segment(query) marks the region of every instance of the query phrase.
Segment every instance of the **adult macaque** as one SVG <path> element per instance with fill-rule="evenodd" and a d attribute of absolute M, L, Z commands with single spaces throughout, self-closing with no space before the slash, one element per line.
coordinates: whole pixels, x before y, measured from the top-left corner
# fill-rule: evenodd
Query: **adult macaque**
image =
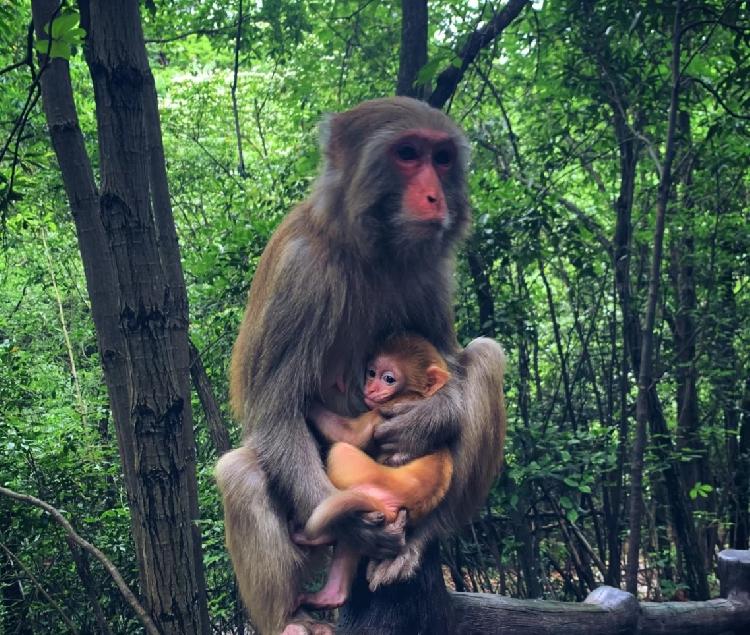
<path fill-rule="evenodd" d="M 372 446 L 372 435 L 377 424 L 383 420 L 377 409 L 390 404 L 429 397 L 442 387 L 450 376 L 445 360 L 427 340 L 412 334 L 391 336 L 378 350 L 367 368 L 364 390 L 364 404 L 373 409 L 353 420 L 321 409 L 312 416 L 315 426 L 327 440 L 334 443 L 327 457 L 327 475 L 334 486 L 341 490 L 325 500 L 313 511 L 302 532 L 293 537 L 297 544 L 311 545 L 328 544 L 333 540 L 329 533 L 332 526 L 341 515 L 354 511 L 376 511 L 381 513 L 387 522 L 395 522 L 400 510 L 406 510 L 408 523 L 412 525 L 436 507 L 448 490 L 452 474 L 452 460 L 449 450 L 444 448 L 398 467 L 382 466 L 359 448 Z M 334 608 L 342 605 L 347 599 L 356 570 L 360 554 L 344 541 L 336 546 L 327 582 L 318 592 L 300 596 L 300 605 L 317 608 Z"/>
<path fill-rule="evenodd" d="M 408 577 L 417 569 L 424 546 L 439 534 L 466 521 L 487 493 L 501 462 L 505 423 L 502 389 L 504 357 L 501 347 L 489 339 L 477 339 L 461 352 L 453 328 L 452 283 L 454 248 L 470 223 L 465 177 L 469 146 L 461 132 L 443 113 L 408 97 L 369 101 L 329 119 L 323 127 L 324 166 L 310 197 L 291 212 L 270 240 L 255 272 L 244 319 L 232 354 L 230 392 L 234 413 L 244 422 L 244 446 L 222 456 L 215 473 L 223 495 L 227 541 L 243 599 L 260 634 L 332 633 L 332 629 L 295 610 L 307 554 L 292 542 L 288 524 L 304 525 L 315 508 L 335 491 L 325 474 L 318 445 L 304 418 L 314 402 L 351 416 L 364 411 L 360 385 L 342 383 L 341 378 L 363 376 L 367 353 L 389 333 L 413 331 L 428 339 L 448 362 L 452 378 L 430 398 L 382 410 L 386 420 L 377 425 L 374 436 L 382 452 L 416 458 L 448 446 L 453 460 L 453 475 L 448 492 L 436 509 L 405 534 L 399 523 L 375 525 L 367 515 L 355 514 L 336 524 L 337 537 L 374 560 L 369 576 L 372 587 Z"/>

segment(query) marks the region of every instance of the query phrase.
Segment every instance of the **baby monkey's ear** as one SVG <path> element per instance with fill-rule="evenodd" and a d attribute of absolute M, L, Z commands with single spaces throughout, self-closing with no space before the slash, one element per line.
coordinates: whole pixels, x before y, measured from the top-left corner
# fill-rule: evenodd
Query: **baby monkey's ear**
<path fill-rule="evenodd" d="M 450 377 L 450 373 L 446 370 L 432 363 L 426 370 L 427 384 L 427 391 L 424 397 L 431 396 L 445 385 Z"/>

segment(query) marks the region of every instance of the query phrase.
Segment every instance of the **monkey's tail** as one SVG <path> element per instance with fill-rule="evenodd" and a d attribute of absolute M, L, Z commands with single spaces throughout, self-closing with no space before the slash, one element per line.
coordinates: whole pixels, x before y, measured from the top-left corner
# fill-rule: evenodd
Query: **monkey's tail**
<path fill-rule="evenodd" d="M 335 493 L 324 500 L 314 509 L 305 526 L 305 534 L 307 538 L 314 539 L 326 533 L 334 523 L 348 514 L 358 512 L 382 512 L 387 520 L 393 520 L 393 514 L 382 501 L 364 492 L 354 489 L 350 489 Z"/>

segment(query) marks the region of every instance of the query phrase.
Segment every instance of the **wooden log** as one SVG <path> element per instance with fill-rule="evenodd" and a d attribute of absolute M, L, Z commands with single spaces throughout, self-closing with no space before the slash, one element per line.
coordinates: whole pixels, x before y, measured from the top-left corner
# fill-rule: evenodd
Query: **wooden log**
<path fill-rule="evenodd" d="M 595 635 L 718 635 L 732 632 L 736 635 L 750 633 L 750 551 L 724 550 L 719 555 L 719 571 L 722 598 L 703 602 L 639 602 L 630 594 L 611 587 L 602 586 L 593 591 L 582 604 L 576 604 L 536 600 L 520 600 L 487 594 L 465 593 L 451 593 L 454 614 L 455 631 L 457 635 Z"/>
<path fill-rule="evenodd" d="M 715 635 L 734 631 L 738 635 L 750 632 L 750 551 L 724 550 L 718 556 L 718 566 L 722 598 L 703 602 L 691 602 L 641 603 L 642 623 L 640 632 L 646 635 Z"/>
<path fill-rule="evenodd" d="M 597 635 L 629 635 L 636 632 L 639 614 L 638 603 L 631 594 L 609 587 L 600 587 L 591 593 L 584 603 L 572 603 L 537 600 L 523 600 L 478 593 L 455 593 L 451 594 L 456 613 L 456 635 Z"/>
<path fill-rule="evenodd" d="M 515 599 L 496 595 L 476 593 L 447 593 L 441 576 L 437 546 L 432 544 L 425 555 L 424 565 L 418 575 L 410 580 L 381 588 L 375 593 L 368 592 L 363 570 L 354 586 L 352 597 L 342 611 L 337 631 L 343 635 L 412 635 L 420 632 L 435 635 L 732 635 L 750 634 L 750 551 L 726 550 L 719 553 L 719 572 L 722 598 L 701 602 L 638 602 L 632 594 L 605 585 L 595 589 L 583 603 Z"/>

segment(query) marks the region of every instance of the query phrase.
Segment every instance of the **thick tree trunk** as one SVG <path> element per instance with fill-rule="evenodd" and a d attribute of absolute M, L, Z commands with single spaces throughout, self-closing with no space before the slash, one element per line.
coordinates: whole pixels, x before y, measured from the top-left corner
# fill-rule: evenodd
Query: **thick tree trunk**
<path fill-rule="evenodd" d="M 696 342 L 698 335 L 694 320 L 697 304 L 694 271 L 694 204 L 691 190 L 694 159 L 691 146 L 690 114 L 686 111 L 681 111 L 678 116 L 679 139 L 684 148 L 681 161 L 679 214 L 681 221 L 671 246 L 670 276 L 672 280 L 677 309 L 674 318 L 673 334 L 676 364 L 677 402 L 677 447 L 681 454 L 680 469 L 684 492 L 690 492 L 697 483 L 710 483 L 712 479 L 707 464 L 707 451 L 700 434 L 699 406 L 697 384 L 698 375 L 696 365 Z M 716 530 L 702 522 L 696 530 L 698 548 L 706 570 L 711 566 L 712 546 L 716 541 Z M 698 510 L 715 509 L 714 494 L 694 499 L 694 504 Z"/>
<path fill-rule="evenodd" d="M 163 633 L 204 633 L 209 631 L 197 521 L 197 493 L 188 372 L 187 305 L 174 228 L 168 228 L 168 200 L 160 141 L 155 140 L 159 125 L 154 123 L 155 95 L 146 56 L 136 0 L 121 3 L 81 2 L 82 17 L 88 34 L 87 57 L 95 89 L 102 183 L 101 193 L 97 192 L 76 115 L 66 60 L 50 60 L 42 76 L 43 100 L 53 142 L 76 225 L 126 481 L 142 592 L 149 612 Z M 58 7 L 54 0 L 37 0 L 32 4 L 37 35 L 44 39 L 43 26 Z"/>

